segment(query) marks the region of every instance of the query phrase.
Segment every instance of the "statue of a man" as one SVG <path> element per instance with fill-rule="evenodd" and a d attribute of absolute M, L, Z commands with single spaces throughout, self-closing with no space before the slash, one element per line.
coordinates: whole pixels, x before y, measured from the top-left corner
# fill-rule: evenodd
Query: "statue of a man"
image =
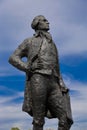
<path fill-rule="evenodd" d="M 24 98 L 23 111 L 25 111 L 33 117 L 33 130 L 43 130 L 43 126 L 45 122 L 44 118 L 46 117 L 51 118 L 58 118 L 59 120 L 59 124 L 58 130 L 69 130 L 73 122 L 72 117 L 71 108 L 70 104 L 68 91 L 70 91 L 66 87 L 60 74 L 59 64 L 58 57 L 57 49 L 53 40 L 49 32 L 48 33 L 49 27 L 49 23 L 47 19 L 44 16 L 40 15 L 34 18 L 31 24 L 31 26 L 35 31 L 35 33 L 33 37 L 25 39 L 21 45 L 16 49 L 14 53 L 10 56 L 9 61 L 12 65 L 21 70 L 25 72 L 26 72 L 26 84 Z M 21 59 L 24 57 L 27 57 L 27 62 L 25 62 Z"/>

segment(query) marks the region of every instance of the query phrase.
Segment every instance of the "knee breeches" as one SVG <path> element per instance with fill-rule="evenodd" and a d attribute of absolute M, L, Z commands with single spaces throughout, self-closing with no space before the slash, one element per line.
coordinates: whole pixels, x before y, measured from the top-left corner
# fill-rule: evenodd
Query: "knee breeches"
<path fill-rule="evenodd" d="M 45 114 L 46 116 L 47 109 L 49 109 L 52 114 L 52 115 L 56 116 L 59 120 L 59 126 L 65 126 L 65 125 L 67 122 L 67 118 L 66 111 L 64 109 L 63 105 L 62 94 L 59 87 L 57 80 L 57 79 L 52 76 L 38 74 L 34 74 L 31 78 L 30 82 L 31 86 L 32 101 L 33 117 L 33 124 L 37 124 L 39 126 L 43 126 L 45 121 L 44 120 Z"/>

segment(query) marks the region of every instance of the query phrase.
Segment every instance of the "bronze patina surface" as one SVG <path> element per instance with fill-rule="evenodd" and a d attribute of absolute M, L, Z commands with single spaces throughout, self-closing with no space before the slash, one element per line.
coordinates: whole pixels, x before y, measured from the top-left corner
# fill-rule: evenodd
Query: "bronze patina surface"
<path fill-rule="evenodd" d="M 55 44 L 50 33 L 48 32 L 49 30 L 49 22 L 44 16 L 40 15 L 34 18 L 31 24 L 31 27 L 35 30 L 35 34 L 30 38 L 25 39 L 22 44 L 20 44 L 13 54 L 9 57 L 9 62 L 18 69 L 24 71 L 26 74 L 26 81 L 25 92 L 24 97 L 23 110 L 33 117 L 33 130 L 43 130 L 43 126 L 45 122 L 45 117 L 52 118 L 58 118 L 59 122 L 58 126 L 58 130 L 70 130 L 70 128 L 73 123 L 72 115 L 71 110 L 70 99 L 69 94 L 69 90 L 65 85 L 63 81 L 62 77 L 60 73 L 59 62 L 58 56 L 58 52 Z M 24 57 L 27 57 L 27 62 L 25 62 L 21 59 Z"/>

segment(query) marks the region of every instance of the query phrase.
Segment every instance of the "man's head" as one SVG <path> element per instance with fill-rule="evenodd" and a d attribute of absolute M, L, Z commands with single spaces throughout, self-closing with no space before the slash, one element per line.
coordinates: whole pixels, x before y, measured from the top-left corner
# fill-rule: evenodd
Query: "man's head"
<path fill-rule="evenodd" d="M 37 15 L 39 16 L 36 16 L 33 20 L 31 24 L 31 26 L 35 31 L 38 30 L 43 30 L 48 31 L 49 29 L 49 23 L 47 19 L 42 15 Z"/>

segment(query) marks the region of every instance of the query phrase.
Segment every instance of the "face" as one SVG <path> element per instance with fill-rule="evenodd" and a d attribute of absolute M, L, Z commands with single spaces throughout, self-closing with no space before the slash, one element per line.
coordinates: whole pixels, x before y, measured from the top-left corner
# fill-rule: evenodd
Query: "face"
<path fill-rule="evenodd" d="M 41 17 L 39 21 L 38 27 L 39 28 L 37 29 L 44 30 L 48 31 L 49 29 L 49 24 L 48 20 L 44 17 Z"/>

